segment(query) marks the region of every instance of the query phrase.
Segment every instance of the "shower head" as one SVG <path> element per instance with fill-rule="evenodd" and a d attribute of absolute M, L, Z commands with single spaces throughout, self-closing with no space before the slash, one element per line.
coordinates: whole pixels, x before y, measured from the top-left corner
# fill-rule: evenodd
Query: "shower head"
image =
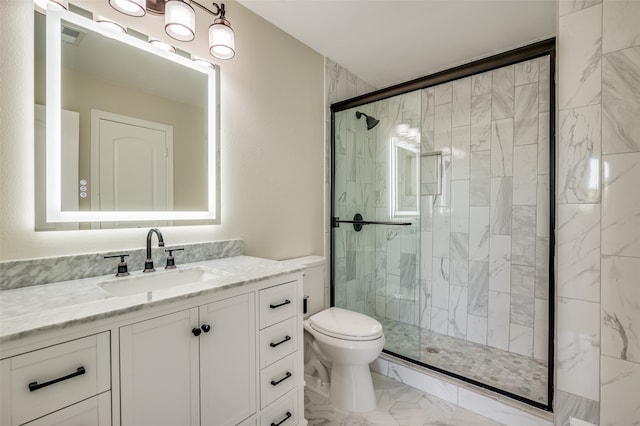
<path fill-rule="evenodd" d="M 356 111 L 356 116 L 358 120 L 362 117 L 360 116 L 365 116 L 366 118 L 367 130 L 370 130 L 376 126 L 379 122 L 379 120 L 374 118 L 374 117 L 368 115 L 360 112 L 361 111 Z"/>

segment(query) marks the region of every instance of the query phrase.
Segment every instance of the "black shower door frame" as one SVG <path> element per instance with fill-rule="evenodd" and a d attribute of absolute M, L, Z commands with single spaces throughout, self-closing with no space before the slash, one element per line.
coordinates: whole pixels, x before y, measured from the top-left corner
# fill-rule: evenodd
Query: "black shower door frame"
<path fill-rule="evenodd" d="M 489 390 L 546 411 L 553 412 L 554 374 L 554 356 L 555 302 L 553 295 L 555 294 L 555 270 L 554 266 L 555 250 L 555 211 L 556 207 L 555 194 L 555 104 L 556 92 L 555 88 L 556 44 L 555 37 L 545 40 L 423 77 L 332 104 L 330 108 L 331 112 L 331 204 L 330 221 L 335 215 L 335 183 L 333 177 L 335 170 L 335 114 L 345 110 L 448 82 L 514 64 L 549 55 L 550 59 L 549 130 L 550 156 L 550 197 L 549 201 L 550 213 L 549 263 L 549 285 L 548 352 L 547 403 L 543 404 L 478 381 L 468 378 L 385 349 L 383 352 L 398 358 Z M 333 255 L 330 258 L 330 305 L 335 306 L 335 275 Z M 332 255 L 335 249 L 334 242 L 333 222 L 331 223 L 330 243 Z"/>

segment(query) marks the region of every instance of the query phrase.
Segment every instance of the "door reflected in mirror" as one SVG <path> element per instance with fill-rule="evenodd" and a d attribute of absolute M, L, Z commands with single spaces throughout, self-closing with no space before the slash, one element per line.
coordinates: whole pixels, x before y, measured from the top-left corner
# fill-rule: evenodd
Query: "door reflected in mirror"
<path fill-rule="evenodd" d="M 215 221 L 218 209 L 216 157 L 216 71 L 199 65 L 184 56 L 161 51 L 150 44 L 125 34 L 111 34 L 91 20 L 67 11 L 49 11 L 47 17 L 35 12 L 35 103 L 46 105 L 46 183 L 46 222 L 101 222 L 100 227 L 145 225 L 152 221 L 196 220 Z M 75 112 L 79 117 L 76 129 L 68 129 L 69 123 L 60 119 L 63 110 Z M 70 132 L 78 135 L 76 144 L 62 141 L 62 135 Z M 76 184 L 71 189 L 66 187 L 70 169 Z M 77 151 L 76 159 L 64 152 L 69 149 Z M 73 202 L 67 202 L 69 192 Z"/>

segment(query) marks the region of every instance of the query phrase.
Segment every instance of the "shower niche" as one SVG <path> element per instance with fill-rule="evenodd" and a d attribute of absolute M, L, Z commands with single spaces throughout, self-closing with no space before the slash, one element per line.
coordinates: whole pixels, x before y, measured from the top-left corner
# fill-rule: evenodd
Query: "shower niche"
<path fill-rule="evenodd" d="M 370 315 L 382 323 L 387 341 L 384 352 L 551 412 L 553 368 L 553 285 L 554 212 L 553 84 L 554 43 L 553 39 L 332 105 L 332 234 L 331 295 L 332 305 Z M 356 232 L 352 226 L 338 226 L 336 218 L 352 218 L 356 213 L 371 224 Z"/>

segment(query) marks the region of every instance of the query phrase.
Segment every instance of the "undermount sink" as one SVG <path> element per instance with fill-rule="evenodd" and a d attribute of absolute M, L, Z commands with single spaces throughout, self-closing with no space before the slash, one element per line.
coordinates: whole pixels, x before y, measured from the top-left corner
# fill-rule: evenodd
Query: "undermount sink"
<path fill-rule="evenodd" d="M 191 284 L 209 281 L 225 276 L 225 272 L 216 271 L 203 268 L 195 267 L 193 268 L 177 269 L 166 271 L 159 271 L 108 280 L 98 283 L 98 286 L 114 296 L 126 296 Z"/>

